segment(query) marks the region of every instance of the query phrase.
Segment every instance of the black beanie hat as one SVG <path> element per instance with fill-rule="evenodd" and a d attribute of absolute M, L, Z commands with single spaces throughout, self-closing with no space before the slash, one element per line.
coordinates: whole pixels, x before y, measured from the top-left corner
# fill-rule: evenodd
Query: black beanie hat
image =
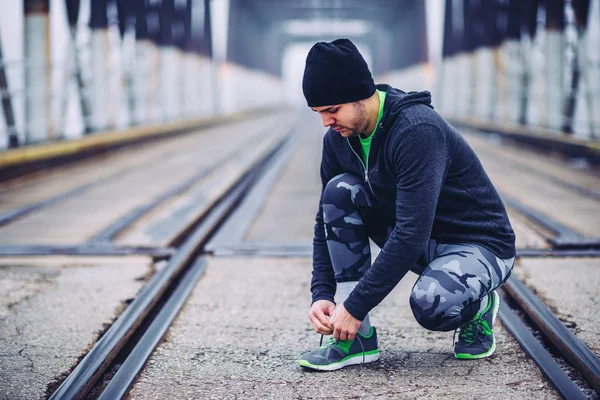
<path fill-rule="evenodd" d="M 347 39 L 337 39 L 330 43 L 324 42 L 318 42 L 312 47 L 307 56 L 303 80 L 303 91 L 309 107 L 314 107 L 347 103 L 365 99 L 375 94 L 375 84 L 366 62 L 353 43 Z"/>

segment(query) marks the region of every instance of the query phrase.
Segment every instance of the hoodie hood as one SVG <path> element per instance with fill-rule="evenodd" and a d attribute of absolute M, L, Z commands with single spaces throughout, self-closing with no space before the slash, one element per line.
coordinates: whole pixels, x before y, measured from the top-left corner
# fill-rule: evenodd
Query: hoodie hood
<path fill-rule="evenodd" d="M 431 100 L 431 95 L 429 91 L 418 91 L 405 92 L 386 84 L 377 84 L 376 89 L 386 92 L 383 114 L 379 125 L 373 138 L 375 143 L 380 140 L 386 135 L 386 131 L 389 127 L 391 122 L 396 121 L 403 110 L 416 105 L 424 105 L 432 109 Z M 360 143 L 357 137 L 352 137 L 348 141 L 354 149 L 360 153 Z"/>
<path fill-rule="evenodd" d="M 418 104 L 422 104 L 432 108 L 431 99 L 431 95 L 429 91 L 418 91 L 405 92 L 386 84 L 375 85 L 378 90 L 386 92 L 386 99 L 384 107 L 384 119 L 388 116 L 385 114 L 396 115 L 406 108 Z"/>

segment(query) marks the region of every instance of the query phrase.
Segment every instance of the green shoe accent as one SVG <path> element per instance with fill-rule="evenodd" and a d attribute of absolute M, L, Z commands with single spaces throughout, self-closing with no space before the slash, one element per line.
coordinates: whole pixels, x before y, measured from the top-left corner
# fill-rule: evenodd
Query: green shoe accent
<path fill-rule="evenodd" d="M 341 340 L 337 340 L 333 337 L 331 337 L 319 348 L 324 349 L 331 346 L 335 346 L 342 350 L 346 355 L 350 354 L 350 349 L 352 345 L 356 339 L 343 341 Z M 373 335 L 375 331 L 374 327 L 371 325 L 370 330 L 368 335 L 364 335 L 359 332 L 356 334 L 365 339 L 370 339 Z"/>
<path fill-rule="evenodd" d="M 488 312 L 493 302 L 493 298 L 491 297 L 495 296 L 491 293 L 486 297 L 488 297 L 487 302 L 486 308 L 480 313 L 477 314 L 476 317 L 482 317 L 480 316 L 487 312 Z"/>
<path fill-rule="evenodd" d="M 484 358 L 489 356 L 494 353 L 495 349 L 495 338 L 493 338 L 493 340 L 492 347 L 486 352 L 480 354 L 472 355 L 474 354 L 464 353 L 457 353 L 455 354 L 455 358 L 460 359 L 475 359 Z"/>
<path fill-rule="evenodd" d="M 476 314 L 474 318 L 460 327 L 455 332 L 455 339 L 458 332 L 458 341 L 455 341 L 455 348 L 454 352 L 457 359 L 476 359 L 491 356 L 495 350 L 496 344 L 492 327 L 499 308 L 499 303 L 500 299 L 496 291 L 489 293 L 487 307 L 480 313 Z"/>
<path fill-rule="evenodd" d="M 347 340 L 343 341 L 341 340 L 337 340 L 333 337 L 331 337 L 321 346 L 320 347 L 321 349 L 325 349 L 332 346 L 335 346 L 340 349 L 347 355 L 349 354 L 350 350 L 351 347 L 354 341 L 355 340 Z"/>
<path fill-rule="evenodd" d="M 363 363 L 362 362 L 363 353 L 350 355 L 346 357 L 339 361 L 331 363 L 325 366 L 321 365 L 313 364 L 306 360 L 298 360 L 300 366 L 316 369 L 326 369 L 322 367 L 328 367 L 332 369 L 338 369 L 346 365 L 357 364 L 355 363 L 349 363 L 348 361 L 354 358 L 360 357 L 359 363 Z M 379 356 L 379 350 L 377 349 L 375 350 L 363 352 L 366 360 L 365 362 L 370 362 L 373 357 L 371 356 Z M 339 368 L 334 368 L 338 366 Z"/>
<path fill-rule="evenodd" d="M 477 338 L 477 334 L 483 334 L 486 336 L 492 335 L 493 331 L 489 325 L 487 321 L 481 319 L 481 314 L 477 314 L 473 320 L 462 326 L 459 335 L 459 339 L 461 339 L 467 343 L 473 343 Z"/>
<path fill-rule="evenodd" d="M 331 337 L 323 344 L 315 350 L 302 354 L 298 362 L 300 366 L 313 369 L 329 371 L 336 370 L 349 365 L 360 364 L 376 361 L 379 357 L 379 353 L 376 330 L 373 326 L 367 337 L 358 332 L 355 340 L 351 340 L 341 341 Z"/>
<path fill-rule="evenodd" d="M 359 332 L 356 334 L 360 334 L 363 338 L 367 339 L 371 338 L 375 331 L 375 329 L 372 325 L 370 328 L 369 334 L 368 335 L 364 335 Z"/>

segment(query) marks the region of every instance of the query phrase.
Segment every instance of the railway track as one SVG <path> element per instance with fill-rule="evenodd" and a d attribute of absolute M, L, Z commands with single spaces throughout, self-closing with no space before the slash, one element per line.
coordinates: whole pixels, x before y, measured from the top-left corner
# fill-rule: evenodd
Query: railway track
<path fill-rule="evenodd" d="M 169 260 L 165 266 L 156 273 L 87 355 L 53 393 L 51 399 L 91 398 L 116 399 L 124 397 L 155 348 L 161 340 L 203 273 L 206 266 L 205 253 L 213 253 L 217 256 L 235 254 L 287 257 L 311 256 L 312 248 L 304 244 L 243 243 L 243 235 L 265 199 L 265 194 L 293 148 L 293 141 L 287 136 L 250 168 L 197 222 L 173 247 L 155 248 L 131 248 L 113 245 L 109 242 L 127 227 L 150 210 L 189 188 L 195 182 L 208 174 L 210 169 L 201 170 L 192 178 L 125 216 L 118 222 L 108 227 L 83 246 L 45 247 L 25 246 L 0 248 L 1 254 L 85 254 L 145 254 Z M 550 310 L 525 284 L 513 275 L 502 289 L 502 296 L 506 301 L 502 303 L 499 316 L 505 326 L 564 398 L 587 398 L 585 391 L 594 390 L 600 394 L 600 361 Z M 600 252 L 600 239 L 587 237 L 514 199 L 504 197 L 506 204 L 554 236 L 546 238 L 552 247 L 548 249 L 518 249 L 518 257 L 597 257 Z M 50 201 L 41 202 L 32 208 L 22 210 L 20 214 L 0 216 L 0 224 L 11 222 L 30 212 L 66 198 L 60 195 Z M 583 376 L 589 387 L 583 390 L 560 365 L 562 359 Z M 80 193 L 79 188 L 68 193 L 67 197 Z M 570 187 L 583 195 L 581 188 Z M 106 181 L 101 179 L 94 186 Z M 234 241 L 229 244 L 224 238 Z M 81 191 L 90 189 L 87 185 Z"/>
<path fill-rule="evenodd" d="M 600 238 L 596 237 L 588 237 L 571 228 L 566 226 L 550 216 L 534 209 L 515 199 L 504 195 L 502 197 L 505 204 L 512 208 L 532 222 L 546 231 L 550 232 L 553 236 L 549 237 L 542 233 L 542 234 L 554 250 L 577 249 L 600 250 Z"/>
<path fill-rule="evenodd" d="M 536 363 L 542 372 L 561 395 L 567 399 L 587 399 L 589 393 L 595 391 L 600 394 L 600 359 L 572 333 L 544 303 L 523 282 L 513 275 L 507 282 L 501 291 L 505 301 L 501 304 L 500 317 L 504 325 L 515 338 L 523 349 Z M 596 242 L 561 224 L 551 217 L 525 206 L 512 198 L 509 205 L 556 236 L 547 238 L 553 249 L 519 249 L 517 257 L 599 257 L 600 251 Z M 243 242 L 241 238 L 248 224 L 234 218 L 231 223 L 210 241 L 207 248 L 217 256 L 229 256 L 252 255 L 264 257 L 310 257 L 312 253 L 312 246 L 304 243 L 264 243 Z M 246 216 L 253 216 L 252 210 L 258 209 L 261 202 L 265 201 L 263 191 L 257 191 L 246 199 Z M 573 372 L 563 370 L 563 364 L 567 364 L 588 383 L 582 389 L 581 384 L 573 380 Z M 230 239 L 237 233 L 239 241 L 235 242 L 224 240 L 225 236 Z M 226 231 L 231 234 L 223 235 Z"/>
<path fill-rule="evenodd" d="M 588 399 L 579 384 L 575 382 L 568 372 L 563 369 L 558 361 L 563 360 L 576 370 L 595 392 L 600 395 L 600 359 L 568 329 L 548 307 L 520 280 L 513 276 L 506 283 L 501 290 L 505 301 L 501 303 L 499 316 L 503 324 L 513 336 L 527 354 L 531 357 L 548 380 L 565 399 Z M 544 342 L 551 343 L 552 351 Z"/>
<path fill-rule="evenodd" d="M 200 219 L 181 242 L 165 266 L 151 278 L 125 310 L 50 397 L 50 399 L 83 399 L 93 390 L 91 397 L 105 399 L 123 398 L 148 358 L 160 341 L 202 274 L 206 265 L 204 246 L 234 210 L 244 196 L 256 182 L 258 178 L 280 163 L 281 158 L 290 155 L 289 149 L 294 145 L 293 137 L 288 134 L 246 172 Z M 101 237 L 107 239 L 114 236 L 115 228 L 111 226 Z"/>
<path fill-rule="evenodd" d="M 91 238 L 90 242 L 110 241 L 129 225 L 153 208 L 187 190 L 194 184 L 214 171 L 220 165 L 230 159 L 238 157 L 243 151 L 245 146 L 251 145 L 255 138 L 251 135 L 237 143 L 237 148 L 219 159 L 210 166 L 200 166 L 189 178 L 142 206 L 130 212 Z M 97 178 L 73 188 L 51 196 L 45 199 L 28 204 L 0 213 L 0 227 L 10 224 L 35 212 L 47 207 L 54 205 L 83 194 L 91 190 L 116 180 L 122 179 L 137 173 L 145 171 L 150 168 L 157 167 L 156 163 L 148 163 L 147 159 L 133 161 L 113 172 Z M 182 149 L 176 148 L 159 155 L 162 160 L 176 160 Z M 273 127 L 269 123 L 264 132 Z"/>
<path fill-rule="evenodd" d="M 499 315 L 502 322 L 524 350 L 535 362 L 545 376 L 563 398 L 570 399 L 585 399 L 600 395 L 600 359 L 583 343 L 576 336 L 525 283 L 513 275 L 500 290 L 505 301 L 501 305 Z M 550 249 L 517 249 L 517 257 L 600 257 L 600 237 L 590 237 L 560 222 L 555 218 L 525 204 L 517 199 L 503 194 L 502 198 L 506 205 L 531 222 L 538 232 L 550 245 Z M 565 179 L 516 158 L 510 156 L 510 163 L 517 166 L 530 175 L 565 189 L 582 197 L 600 201 L 600 191 Z M 498 157 L 497 150 L 481 148 L 481 151 L 488 156 Z"/>
<path fill-rule="evenodd" d="M 512 276 L 502 289 L 503 301 L 499 318 L 525 351 L 536 363 L 542 372 L 562 396 L 567 399 L 586 399 L 589 393 L 595 391 L 600 394 L 600 359 L 568 329 L 548 307 L 520 280 L 516 276 Z M 557 236 L 547 238 L 554 248 L 548 249 L 518 249 L 518 257 L 599 257 L 600 251 L 595 240 L 586 237 L 571 229 L 564 226 L 550 217 L 525 206 L 511 198 L 510 206 L 517 208 L 525 216 Z M 312 246 L 301 243 L 277 243 L 227 242 L 223 237 L 235 237 L 235 231 L 242 238 L 245 224 L 237 220 L 238 224 L 233 224 L 220 232 L 230 231 L 231 235 L 216 235 L 207 247 L 215 256 L 252 255 L 264 257 L 310 257 L 312 253 Z M 257 192 L 247 200 L 246 208 L 250 210 L 259 208 L 259 203 L 265 199 L 260 197 L 262 192 Z M 573 376 L 578 374 L 587 382 L 582 389 L 580 382 L 573 381 Z M 570 364 L 570 370 L 565 371 L 561 365 Z M 251 211 L 245 215 L 252 215 Z"/>
<path fill-rule="evenodd" d="M 515 338 L 523 349 L 536 363 L 544 375 L 565 399 L 587 399 L 590 392 L 596 391 L 600 395 L 600 359 L 568 329 L 548 307 L 519 279 L 513 275 L 501 290 L 504 301 L 501 306 L 500 317 L 504 325 Z M 600 241 L 595 238 L 586 237 L 575 230 L 565 226 L 550 216 L 526 206 L 517 200 L 504 198 L 507 204 L 531 221 L 554 235 L 546 238 L 552 247 L 548 249 L 518 249 L 517 257 L 598 257 L 600 253 Z M 238 219 L 233 219 L 230 224 L 210 241 L 207 248 L 216 256 L 301 257 L 312 257 L 312 246 L 304 243 L 287 243 L 243 242 L 241 239 L 248 224 Z M 246 200 L 246 215 L 249 219 L 264 200 L 264 191 L 257 191 Z M 594 191 L 586 191 L 581 186 L 563 184 L 564 187 L 597 200 Z M 582 388 L 580 383 L 573 380 L 573 371 L 588 383 Z M 571 371 L 565 371 L 561 365 L 571 365 Z M 238 241 L 228 241 L 223 238 L 236 238 L 236 231 Z"/>

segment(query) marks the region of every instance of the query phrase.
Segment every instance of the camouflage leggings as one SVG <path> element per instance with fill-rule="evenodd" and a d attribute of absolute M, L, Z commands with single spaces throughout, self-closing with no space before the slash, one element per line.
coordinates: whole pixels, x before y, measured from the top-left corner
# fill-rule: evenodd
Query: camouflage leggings
<path fill-rule="evenodd" d="M 478 310 L 481 299 L 504 283 L 510 274 L 514 262 L 514 258 L 504 260 L 499 258 L 482 246 L 470 243 L 452 244 L 443 244 L 432 239 L 415 265 L 409 268 L 420 276 L 414 286 L 410 296 L 410 305 L 417 321 L 428 330 L 446 331 L 453 330 L 472 319 Z M 358 281 L 371 265 L 369 237 L 381 248 L 385 243 L 395 223 L 393 219 L 379 211 L 377 205 L 369 191 L 364 187 L 362 179 L 347 173 L 336 176 L 328 183 L 323 194 L 323 213 L 327 243 L 337 282 Z"/>

